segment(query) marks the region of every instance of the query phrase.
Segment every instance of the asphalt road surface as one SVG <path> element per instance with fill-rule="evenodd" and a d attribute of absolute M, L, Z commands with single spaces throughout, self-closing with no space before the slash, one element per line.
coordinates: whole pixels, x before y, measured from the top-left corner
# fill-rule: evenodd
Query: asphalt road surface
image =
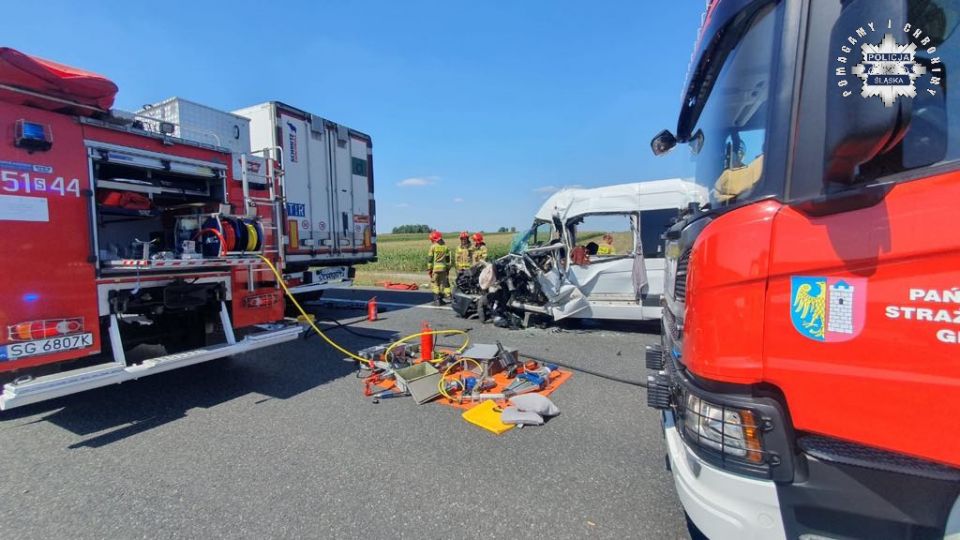
<path fill-rule="evenodd" d="M 462 421 L 457 410 L 431 403 L 418 407 L 410 398 L 384 399 L 378 405 L 365 398 L 352 366 L 316 337 L 230 359 L 199 365 L 0 414 L 0 538 L 310 537 L 315 538 L 687 538 L 683 517 L 668 471 L 656 413 L 645 406 L 644 390 L 579 373 L 551 396 L 563 412 L 543 426 L 514 430 L 498 437 Z M 320 317 L 334 317 L 373 337 L 360 337 L 336 328 L 329 335 L 352 350 L 378 343 L 378 338 L 416 332 L 424 319 L 437 328 L 468 328 L 473 342 L 501 342 L 528 352 L 633 379 L 643 379 L 643 345 L 655 342 L 655 327 L 634 324 L 565 326 L 560 332 L 538 329 L 509 331 L 457 318 L 450 310 L 408 306 L 429 301 L 429 295 L 352 289 L 327 295 L 340 300 L 312 307 Z M 391 308 L 375 323 L 353 323 L 364 313 L 343 300 L 365 300 L 374 294 Z"/>

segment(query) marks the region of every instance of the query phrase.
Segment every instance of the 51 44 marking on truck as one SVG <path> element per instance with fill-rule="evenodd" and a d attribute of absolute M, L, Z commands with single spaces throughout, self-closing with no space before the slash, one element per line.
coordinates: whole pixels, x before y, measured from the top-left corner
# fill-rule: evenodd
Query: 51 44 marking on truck
<path fill-rule="evenodd" d="M 80 197 L 80 181 L 76 178 L 67 180 L 63 177 L 57 177 L 53 179 L 49 179 L 37 176 L 32 176 L 28 173 L 0 169 L 0 181 L 2 190 L 11 193 L 44 193 L 57 194 L 61 196 L 71 193 L 76 197 Z"/>

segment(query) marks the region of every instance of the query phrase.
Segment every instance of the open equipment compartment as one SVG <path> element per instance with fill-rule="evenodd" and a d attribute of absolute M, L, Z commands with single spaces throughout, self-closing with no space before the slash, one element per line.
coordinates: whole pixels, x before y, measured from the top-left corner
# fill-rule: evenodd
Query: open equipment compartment
<path fill-rule="evenodd" d="M 252 257 L 264 253 L 267 237 L 263 217 L 272 222 L 272 205 L 266 205 L 266 216 L 262 216 L 255 202 L 251 202 L 245 215 L 235 215 L 229 199 L 227 193 L 228 166 L 224 163 L 179 157 L 91 141 L 88 146 L 96 203 L 96 234 L 97 252 L 102 275 L 120 272 L 232 264 L 228 257 Z M 252 184 L 253 189 L 271 192 L 264 184 Z M 245 199 L 253 201 L 248 183 Z M 245 155 L 237 160 L 246 163 Z"/>

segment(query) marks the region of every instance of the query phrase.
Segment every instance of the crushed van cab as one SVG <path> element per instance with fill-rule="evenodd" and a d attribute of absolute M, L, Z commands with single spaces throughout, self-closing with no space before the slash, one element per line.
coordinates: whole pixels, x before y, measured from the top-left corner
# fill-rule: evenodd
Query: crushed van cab
<path fill-rule="evenodd" d="M 703 204 L 707 194 L 694 183 L 679 178 L 616 185 L 589 189 L 565 189 L 551 196 L 536 213 L 532 226 L 515 238 L 509 254 L 489 264 L 478 264 L 458 277 L 453 308 L 463 317 L 476 316 L 502 326 L 526 326 L 534 322 L 548 322 L 568 318 L 633 319 L 651 320 L 660 318 L 664 263 L 662 235 L 676 219 L 681 209 L 691 204 Z"/>

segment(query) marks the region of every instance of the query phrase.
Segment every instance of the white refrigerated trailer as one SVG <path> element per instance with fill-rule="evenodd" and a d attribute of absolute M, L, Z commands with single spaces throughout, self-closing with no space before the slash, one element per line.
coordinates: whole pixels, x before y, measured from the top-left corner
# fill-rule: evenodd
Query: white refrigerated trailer
<path fill-rule="evenodd" d="M 281 185 L 286 213 L 283 229 L 285 240 L 284 258 L 285 274 L 297 293 L 317 292 L 333 283 L 349 284 L 354 274 L 353 265 L 374 261 L 377 255 L 372 142 L 369 135 L 280 102 L 271 101 L 232 112 L 250 120 L 250 140 L 253 148 L 273 148 L 282 167 Z"/>
<path fill-rule="evenodd" d="M 280 257 L 285 279 L 294 293 L 307 298 L 321 294 L 324 288 L 350 286 L 356 271 L 354 265 L 375 261 L 377 256 L 372 140 L 369 135 L 277 101 L 268 102 L 227 113 L 175 96 L 137 111 L 140 118 L 170 123 L 173 136 L 229 149 L 233 152 L 235 181 L 256 185 L 263 181 L 269 158 L 280 164 L 278 173 L 280 194 L 283 204 L 280 228 L 282 236 Z"/>

